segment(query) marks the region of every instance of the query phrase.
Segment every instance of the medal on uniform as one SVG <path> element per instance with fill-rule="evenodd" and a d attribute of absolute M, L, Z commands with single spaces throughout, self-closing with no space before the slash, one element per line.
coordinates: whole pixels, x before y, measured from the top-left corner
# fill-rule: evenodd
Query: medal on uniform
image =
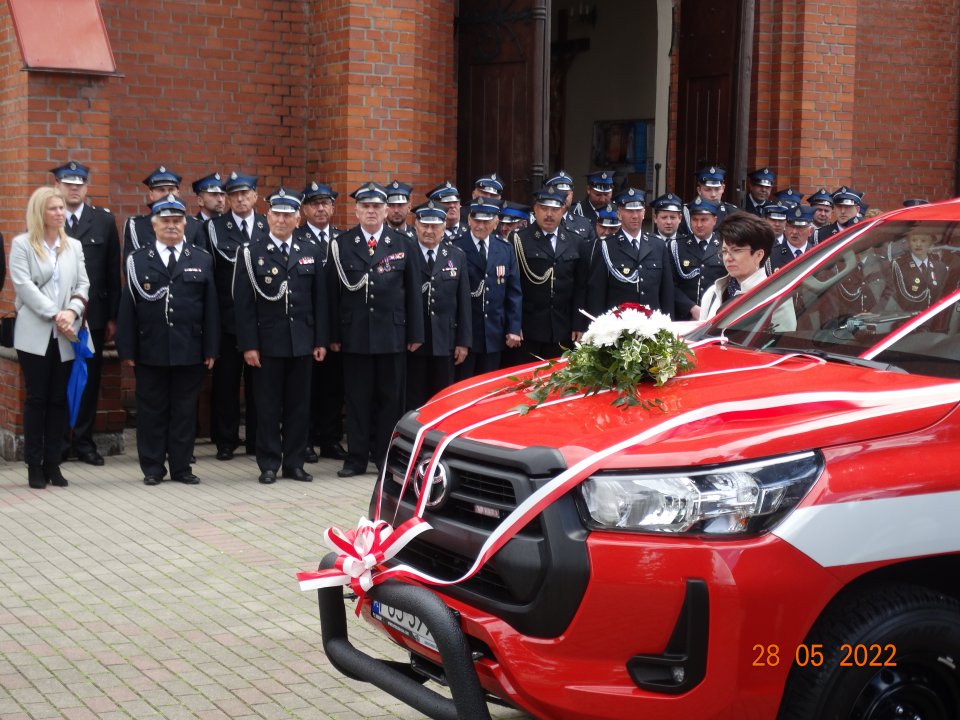
<path fill-rule="evenodd" d="M 149 292 L 151 288 L 151 284 L 149 283 L 145 283 L 144 282 L 143 287 L 144 290 Z"/>
<path fill-rule="evenodd" d="M 258 265 L 262 267 L 265 263 L 263 258 L 261 257 L 259 258 L 258 259 Z"/>
<path fill-rule="evenodd" d="M 689 267 L 690 263 L 690 261 L 685 259 L 682 263 L 683 267 Z"/>
<path fill-rule="evenodd" d="M 631 274 L 632 270 L 631 268 L 624 266 L 622 269 L 622 274 L 627 275 Z"/>
<path fill-rule="evenodd" d="M 275 266 L 271 268 L 271 274 L 273 275 L 277 275 L 279 271 L 277 267 Z"/>
<path fill-rule="evenodd" d="M 270 276 L 265 276 L 264 278 L 264 282 L 267 284 L 271 284 L 272 282 L 272 277 Z"/>

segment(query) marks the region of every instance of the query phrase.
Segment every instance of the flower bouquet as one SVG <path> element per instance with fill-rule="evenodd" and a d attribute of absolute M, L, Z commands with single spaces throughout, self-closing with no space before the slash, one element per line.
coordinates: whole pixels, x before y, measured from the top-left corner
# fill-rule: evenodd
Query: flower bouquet
<path fill-rule="evenodd" d="M 645 408 L 662 405 L 661 400 L 641 397 L 640 386 L 643 382 L 653 381 L 658 388 L 677 373 L 694 367 L 693 355 L 685 341 L 671 329 L 671 319 L 666 315 L 641 304 L 625 303 L 593 319 L 588 329 L 573 349 L 566 350 L 559 361 L 550 361 L 546 367 L 539 368 L 527 379 L 513 378 L 520 383 L 510 389 L 530 390 L 526 396 L 533 402 L 518 407 L 522 415 L 542 403 L 551 395 L 569 396 L 578 393 L 589 395 L 605 391 L 617 393 L 612 405 L 622 407 L 640 406 Z"/>

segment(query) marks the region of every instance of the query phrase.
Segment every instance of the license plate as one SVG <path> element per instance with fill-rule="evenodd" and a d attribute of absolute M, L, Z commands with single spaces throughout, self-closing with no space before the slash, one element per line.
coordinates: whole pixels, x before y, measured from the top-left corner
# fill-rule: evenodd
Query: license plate
<path fill-rule="evenodd" d="M 374 618 L 403 635 L 428 648 L 438 652 L 437 645 L 429 630 L 421 619 L 410 613 L 393 607 L 376 600 L 372 604 L 372 614 Z"/>

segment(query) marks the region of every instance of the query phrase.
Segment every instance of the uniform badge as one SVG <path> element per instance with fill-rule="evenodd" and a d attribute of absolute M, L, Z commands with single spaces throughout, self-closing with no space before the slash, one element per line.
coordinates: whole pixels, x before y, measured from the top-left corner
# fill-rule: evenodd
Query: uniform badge
<path fill-rule="evenodd" d="M 227 220 L 226 227 L 228 230 L 233 229 L 233 225 L 232 222 L 228 221 Z"/>
<path fill-rule="evenodd" d="M 915 293 L 919 291 L 919 285 L 914 285 L 913 287 L 912 285 L 911 291 Z"/>
<path fill-rule="evenodd" d="M 300 251 L 300 248 L 298 244 L 294 244 L 293 247 L 294 250 L 298 252 Z"/>
<path fill-rule="evenodd" d="M 257 223 L 257 227 L 262 230 L 263 228 L 264 230 L 264 225 L 262 221 L 258 221 Z"/>
<path fill-rule="evenodd" d="M 272 282 L 272 278 L 271 276 L 267 276 L 264 278 L 264 282 L 267 284 L 271 284 Z"/>
<path fill-rule="evenodd" d="M 690 263 L 690 261 L 685 259 L 682 263 L 683 267 L 689 267 Z"/>
<path fill-rule="evenodd" d="M 258 259 L 258 264 L 259 266 L 263 266 L 265 263 L 264 259 L 261 257 L 259 258 Z"/>
<path fill-rule="evenodd" d="M 621 272 L 623 273 L 621 274 L 627 275 L 631 274 L 632 270 L 631 268 L 627 267 L 623 267 Z"/>
<path fill-rule="evenodd" d="M 275 266 L 273 267 L 272 267 L 270 272 L 271 272 L 272 275 L 277 275 L 279 271 L 277 267 Z"/>
<path fill-rule="evenodd" d="M 921 283 L 921 279 L 918 277 L 913 281 L 915 285 L 919 285 Z"/>
<path fill-rule="evenodd" d="M 151 284 L 149 283 L 145 283 L 144 282 L 143 287 L 144 290 L 149 292 L 151 288 Z"/>

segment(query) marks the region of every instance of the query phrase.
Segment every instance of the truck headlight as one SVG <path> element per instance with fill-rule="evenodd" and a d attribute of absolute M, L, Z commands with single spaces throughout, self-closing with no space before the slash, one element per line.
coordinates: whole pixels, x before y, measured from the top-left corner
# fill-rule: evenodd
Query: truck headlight
<path fill-rule="evenodd" d="M 580 489 L 582 504 L 589 523 L 595 529 L 666 533 L 690 533 L 725 535 L 759 532 L 768 529 L 801 500 L 823 471 L 823 460 L 818 452 L 805 453 L 691 471 L 661 472 L 648 470 L 599 472 L 582 483 Z"/>

